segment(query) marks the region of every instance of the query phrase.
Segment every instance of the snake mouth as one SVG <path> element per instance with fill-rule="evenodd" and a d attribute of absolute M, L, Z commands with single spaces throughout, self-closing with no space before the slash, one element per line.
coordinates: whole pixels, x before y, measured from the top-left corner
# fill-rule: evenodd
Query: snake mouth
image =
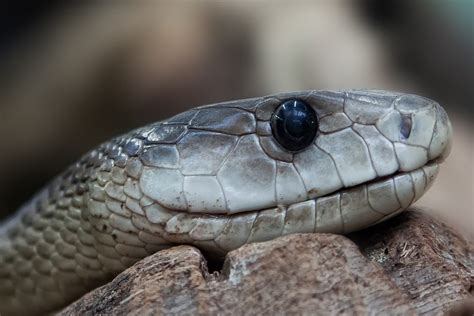
<path fill-rule="evenodd" d="M 439 172 L 439 165 L 443 159 L 434 159 L 423 166 L 411 171 L 399 171 L 391 175 L 378 178 L 348 189 L 344 189 L 339 192 L 343 200 L 345 194 L 353 194 L 352 191 L 365 191 L 367 195 L 359 210 L 367 215 L 367 224 L 357 224 L 355 218 L 353 224 L 349 225 L 345 224 L 343 233 L 347 233 L 362 229 L 379 223 L 397 215 L 421 198 L 421 196 L 430 189 Z M 341 216 L 347 215 L 345 222 L 351 222 L 350 216 L 348 216 L 349 211 L 344 212 L 344 207 L 341 205 Z M 378 213 L 381 217 L 377 220 L 373 213 Z M 344 206 L 346 208 L 357 207 L 356 205 Z"/>
<path fill-rule="evenodd" d="M 434 176 L 436 177 L 439 166 L 444 160 L 444 158 L 438 158 L 427 162 L 426 164 L 420 167 L 410 171 L 397 171 L 392 174 L 387 175 L 375 178 L 375 179 L 359 184 L 355 185 L 351 187 L 346 187 L 339 190 L 333 193 L 329 194 L 330 195 L 337 193 L 343 192 L 350 189 L 355 188 L 366 185 L 367 186 L 381 182 L 393 180 L 397 177 L 406 175 L 411 176 L 412 173 L 420 171 L 424 173 L 424 176 L 427 183 L 429 182 L 430 184 L 431 185 L 435 178 L 430 179 L 430 181 L 427 180 L 428 175 L 425 169 L 428 168 L 436 168 L 436 173 Z M 423 193 L 427 191 L 430 188 L 428 187 Z M 415 202 L 414 200 L 411 204 Z"/>
<path fill-rule="evenodd" d="M 204 250 L 219 251 L 223 254 L 237 248 L 246 243 L 266 241 L 284 235 L 292 233 L 348 233 L 371 226 L 395 216 L 419 199 L 430 187 L 437 175 L 439 168 L 439 160 L 433 160 L 423 166 L 409 172 L 399 172 L 351 187 L 342 189 L 324 196 L 285 206 L 280 205 L 273 208 L 230 214 L 216 214 L 212 215 L 200 214 L 180 213 L 169 219 L 164 226 L 163 237 L 171 243 L 179 241 L 193 244 Z"/>
<path fill-rule="evenodd" d="M 315 215 L 313 232 L 340 233 L 348 233 L 374 225 L 395 216 L 417 201 L 431 186 L 437 176 L 441 159 L 434 159 L 423 166 L 411 171 L 399 171 L 393 174 L 362 183 L 351 187 L 344 188 L 327 195 L 311 200 L 291 205 L 287 209 L 286 221 L 290 221 L 292 216 L 288 217 L 292 209 L 297 209 L 301 206 L 314 204 Z"/>

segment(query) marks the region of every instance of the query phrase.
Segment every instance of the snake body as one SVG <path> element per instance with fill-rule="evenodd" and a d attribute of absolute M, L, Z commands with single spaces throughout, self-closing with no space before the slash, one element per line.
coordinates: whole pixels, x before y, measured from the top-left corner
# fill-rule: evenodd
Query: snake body
<path fill-rule="evenodd" d="M 446 112 L 434 101 L 414 95 L 374 90 L 350 90 L 346 91 L 304 91 L 222 103 L 195 108 L 164 121 L 152 124 L 106 142 L 85 155 L 54 180 L 0 227 L 0 314 L 44 313 L 56 310 L 95 287 L 104 283 L 139 260 L 164 248 L 179 244 L 192 244 L 211 255 L 220 256 L 246 243 L 264 241 L 286 234 L 311 232 L 347 233 L 378 223 L 399 213 L 420 198 L 433 182 L 440 162 L 449 152 L 451 128 Z M 305 149 L 295 152 L 286 150 L 276 141 L 271 129 L 271 118 L 279 104 L 288 99 L 304 100 L 317 114 L 319 125 L 314 141 Z"/>

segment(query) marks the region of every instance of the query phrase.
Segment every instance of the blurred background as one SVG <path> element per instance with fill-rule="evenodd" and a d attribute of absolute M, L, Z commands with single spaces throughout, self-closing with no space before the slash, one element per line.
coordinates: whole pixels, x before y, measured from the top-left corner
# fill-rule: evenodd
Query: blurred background
<path fill-rule="evenodd" d="M 473 162 L 474 151 L 472 106 L 474 99 L 474 2 L 470 0 L 426 0 L 282 1 L 260 0 L 261 1 L 102 2 L 73 5 L 57 1 L 32 2 L 28 5 L 6 4 L 0 14 L 0 218 L 12 212 L 47 182 L 85 152 L 104 140 L 131 129 L 198 105 L 238 98 L 243 98 L 293 90 L 316 89 L 373 88 L 404 91 L 419 94 L 438 101 L 445 107 L 453 123 L 455 135 L 453 149 L 434 186 L 418 205 L 474 237 Z"/>

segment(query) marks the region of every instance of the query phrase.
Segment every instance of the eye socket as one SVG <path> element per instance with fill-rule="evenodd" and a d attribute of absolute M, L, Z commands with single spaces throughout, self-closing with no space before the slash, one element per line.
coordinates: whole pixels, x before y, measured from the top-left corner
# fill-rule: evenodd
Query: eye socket
<path fill-rule="evenodd" d="M 314 140 L 318 127 L 318 122 L 316 113 L 308 104 L 300 100 L 292 99 L 284 102 L 278 107 L 272 115 L 271 121 L 272 133 L 275 138 L 281 146 L 291 151 L 299 151 L 310 145 Z"/>

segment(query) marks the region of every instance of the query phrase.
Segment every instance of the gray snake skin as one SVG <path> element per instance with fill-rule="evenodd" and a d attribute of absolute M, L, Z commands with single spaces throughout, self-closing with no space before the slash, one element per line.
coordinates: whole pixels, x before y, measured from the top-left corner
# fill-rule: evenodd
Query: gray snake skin
<path fill-rule="evenodd" d="M 222 256 L 246 243 L 264 241 L 286 234 L 320 232 L 347 233 L 376 224 L 397 214 L 419 199 L 430 186 L 437 174 L 439 163 L 448 155 L 451 139 L 451 126 L 445 111 L 434 101 L 414 95 L 374 90 L 351 90 L 347 91 L 304 91 L 229 102 L 195 108 L 164 121 L 152 124 L 106 142 L 85 155 L 54 180 L 0 226 L 0 315 L 47 313 L 58 309 L 105 282 L 139 260 L 162 249 L 179 244 L 192 244 L 212 256 Z M 308 148 L 295 152 L 286 150 L 275 140 L 270 122 L 275 109 L 286 99 L 304 100 L 317 114 L 319 124 L 316 136 Z"/>

